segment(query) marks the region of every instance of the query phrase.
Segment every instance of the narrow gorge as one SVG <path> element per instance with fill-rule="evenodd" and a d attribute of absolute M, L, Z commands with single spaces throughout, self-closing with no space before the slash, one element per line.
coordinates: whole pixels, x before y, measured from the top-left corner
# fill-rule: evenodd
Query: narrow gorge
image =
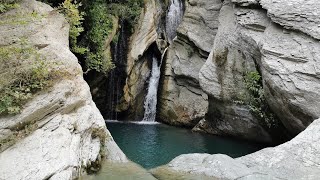
<path fill-rule="evenodd" d="M 91 179 L 161 179 L 228 179 L 255 180 L 260 179 L 317 180 L 320 176 L 320 3 L 316 0 L 120 0 L 0 0 L 0 180 L 48 179 L 52 180 Z"/>

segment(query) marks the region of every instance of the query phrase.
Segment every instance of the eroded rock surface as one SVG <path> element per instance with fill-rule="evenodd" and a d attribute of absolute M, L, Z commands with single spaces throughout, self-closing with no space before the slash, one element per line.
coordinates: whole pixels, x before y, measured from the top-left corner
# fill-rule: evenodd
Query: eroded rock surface
<path fill-rule="evenodd" d="M 199 74 L 200 84 L 203 90 L 210 96 L 208 114 L 205 120 L 201 121 L 195 129 L 215 134 L 236 136 L 257 141 L 271 142 L 271 138 L 265 129 L 264 125 L 251 113 L 250 108 L 246 103 L 250 101 L 250 93 L 246 85 L 246 73 L 257 71 L 256 66 L 256 61 L 262 57 L 256 40 L 259 39 L 261 34 L 269 22 L 263 10 L 252 10 L 240 8 L 234 9 L 231 3 L 225 3 L 220 12 L 219 18 L 220 26 L 214 42 L 213 49 L 208 59 L 201 69 Z"/>
<path fill-rule="evenodd" d="M 201 68 L 209 54 L 210 48 L 213 44 L 215 35 L 217 32 L 219 11 L 221 7 L 221 2 L 216 0 L 210 1 L 200 0 L 202 1 L 190 1 L 186 2 L 186 10 L 182 22 L 177 30 L 178 36 L 168 48 L 165 63 L 165 69 L 161 84 L 159 111 L 159 118 L 164 121 L 170 124 L 193 127 L 204 117 L 208 107 L 208 98 L 199 85 L 199 79 L 198 75 Z"/>
<path fill-rule="evenodd" d="M 231 1 L 241 6 L 236 6 L 230 1 L 225 1 L 219 17 L 220 25 L 211 54 L 202 68 L 200 72 L 200 84 L 202 88 L 210 97 L 208 114 L 211 119 L 205 119 L 200 125 L 198 129 L 211 132 L 215 134 L 229 134 L 233 136 L 242 136 L 246 138 L 253 139 L 268 140 L 267 129 L 262 123 L 257 121 L 250 110 L 250 107 L 242 106 L 242 102 L 246 103 L 251 99 L 247 99 L 247 88 L 245 84 L 245 75 L 255 71 L 261 73 L 266 99 L 270 107 L 286 128 L 291 134 L 296 135 L 307 127 L 312 121 L 320 116 L 320 112 L 319 95 L 317 90 L 319 85 L 319 78 L 318 57 L 320 53 L 318 46 L 320 45 L 316 37 L 307 36 L 311 34 L 305 30 L 300 32 L 290 29 L 298 29 L 298 27 L 289 27 L 275 20 L 271 12 L 275 9 L 279 10 L 278 15 L 286 17 L 291 15 L 291 11 L 297 11 L 302 14 L 303 9 L 308 9 L 309 3 L 302 4 L 302 10 L 294 10 L 296 6 L 296 1 L 280 1 L 269 3 L 263 0 L 259 2 L 265 10 L 258 6 L 241 7 L 252 1 Z M 295 20 L 283 18 L 282 21 L 289 23 Z M 286 6 L 290 11 L 282 11 L 281 6 Z M 310 23 L 314 22 L 310 16 Z M 260 135 L 256 136 L 257 131 Z"/>
<path fill-rule="evenodd" d="M 152 57 L 150 53 L 147 52 L 151 45 L 156 43 L 157 38 L 158 40 L 157 25 L 160 14 L 157 8 L 157 3 L 153 0 L 149 0 L 151 1 L 146 2 L 144 10 L 140 17 L 139 24 L 136 29 L 135 32 L 131 38 L 128 56 L 127 67 L 127 77 L 126 84 L 124 88 L 124 100 L 119 108 L 120 111 L 124 111 L 128 110 L 130 120 L 140 120 L 143 118 L 144 108 L 143 110 L 144 97 L 146 93 L 147 81 L 150 75 L 150 69 L 152 61 Z"/>
<path fill-rule="evenodd" d="M 23 0 L 19 8 L 0 15 L 0 19 L 3 23 L 0 27 L 0 37 L 2 46 L 9 45 L 22 39 L 29 44 L 37 47 L 39 53 L 46 58 L 46 63 L 52 63 L 52 68 L 66 74 L 62 79 L 58 79 L 54 82 L 53 86 L 39 93 L 24 106 L 22 111 L 19 115 L 0 117 L 0 139 L 3 144 L 1 144 L 0 159 L 0 179 L 10 180 L 41 179 L 73 179 L 78 177 L 84 170 L 88 169 L 93 170 L 101 161 L 103 157 L 113 161 L 127 161 L 125 156 L 115 143 L 106 127 L 104 120 L 99 111 L 92 100 L 89 88 L 82 76 L 82 71 L 77 59 L 70 51 L 68 45 L 69 26 L 63 16 L 59 14 L 48 5 L 32 0 Z M 18 18 L 27 18 L 26 23 L 6 23 L 7 18 L 12 18 L 13 22 L 22 20 Z"/>
<path fill-rule="evenodd" d="M 285 28 L 288 29 L 298 30 L 309 35 L 314 38 L 320 40 L 320 26 L 319 28 L 320 21 L 319 17 L 320 13 L 320 2 L 316 0 L 307 0 L 309 1 L 301 0 L 290 0 L 286 1 L 278 0 L 259 0 L 262 7 L 268 11 L 268 15 L 275 23 L 279 24 Z"/>

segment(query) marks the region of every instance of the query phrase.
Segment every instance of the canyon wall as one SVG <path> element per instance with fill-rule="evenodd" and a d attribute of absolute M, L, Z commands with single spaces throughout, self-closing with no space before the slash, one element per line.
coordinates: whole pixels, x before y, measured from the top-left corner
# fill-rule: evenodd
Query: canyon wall
<path fill-rule="evenodd" d="M 15 47 L 19 49 L 20 45 L 16 45 L 21 42 L 21 46 L 27 46 L 34 50 L 38 58 L 28 59 L 27 65 L 33 66 L 41 58 L 48 67 L 49 73 L 57 72 L 56 77 L 49 87 L 33 95 L 31 99 L 23 105 L 20 113 L 13 115 L 1 115 L 0 120 L 0 179 L 73 179 L 78 177 L 85 171 L 96 171 L 103 159 L 108 159 L 112 161 L 127 161 L 125 156 L 114 141 L 106 127 L 104 120 L 91 97 L 89 87 L 83 78 L 82 70 L 75 55 L 69 49 L 69 26 L 64 17 L 48 5 L 32 0 L 23 0 L 17 8 L 0 15 L 0 29 L 1 49 Z M 1 76 L 5 76 L 10 69 L 1 69 Z"/>
<path fill-rule="evenodd" d="M 159 88 L 157 119 L 168 124 L 188 127 L 194 130 L 220 135 L 237 137 L 262 142 L 282 141 L 292 137 L 302 131 L 315 119 L 320 116 L 319 103 L 319 69 L 318 65 L 319 57 L 319 40 L 317 24 L 318 2 L 314 1 L 306 3 L 300 8 L 300 0 L 293 0 L 289 2 L 261 0 L 216 0 L 212 1 L 206 0 L 194 1 L 182 1 L 184 14 L 181 22 L 177 30 L 177 37 L 172 40 L 167 39 L 165 20 L 169 14 L 170 2 L 148 1 L 141 16 L 140 21 L 131 40 L 128 56 L 127 76 L 123 100 L 117 110 L 127 112 L 128 116 L 127 120 L 141 120 L 143 115 L 143 104 L 146 93 L 152 59 L 155 54 L 159 58 L 163 54 L 162 73 Z"/>
<path fill-rule="evenodd" d="M 319 11 L 320 3 L 315 0 L 306 1 L 300 0 L 283 1 L 279 0 L 225 0 L 219 14 L 219 27 L 209 56 L 199 73 L 200 86 L 209 97 L 209 106 L 206 118 L 197 125 L 196 129 L 216 134 L 228 135 L 261 141 L 269 141 L 273 135 L 271 129 L 275 122 L 281 125 L 283 130 L 297 136 L 291 140 L 278 146 L 264 149 L 252 154 L 234 159 L 226 155 L 190 154 L 178 156 L 167 165 L 151 170 L 155 177 L 162 179 L 177 175 L 188 177 L 194 176 L 203 178 L 224 179 L 304 179 L 317 180 L 319 175 L 319 161 L 318 155 L 320 151 L 319 143 L 320 111 L 319 97 L 320 75 L 319 62 L 320 58 L 319 25 Z M 260 109 L 253 103 L 249 103 L 254 100 L 252 96 L 264 99 L 269 111 L 273 114 L 274 121 L 267 117 L 258 115 L 255 108 Z M 254 75 L 260 85 L 256 86 L 249 84 L 248 75 Z M 260 108 L 261 115 L 267 115 L 265 110 Z M 253 91 L 263 95 L 263 96 L 252 95 Z M 258 86 L 262 90 L 255 90 Z"/>
<path fill-rule="evenodd" d="M 302 131 L 315 119 L 319 117 L 320 109 L 318 89 L 319 85 L 319 40 L 315 33 L 316 29 L 301 29 L 301 23 L 308 27 L 314 27 L 314 15 L 309 13 L 315 7 L 308 3 L 301 8 L 298 7 L 299 1 L 277 2 L 261 0 L 260 4 L 249 1 L 224 1 L 224 5 L 220 12 L 219 22 L 220 22 L 218 34 L 215 39 L 211 54 L 199 73 L 201 86 L 211 99 L 208 113 L 211 117 L 201 124 L 202 127 L 208 128 L 215 133 L 224 133 L 243 136 L 254 135 L 262 137 L 263 131 L 257 124 L 263 125 L 263 121 L 266 122 L 270 119 L 253 117 L 249 110 L 253 106 L 247 105 L 251 100 L 247 94 L 246 79 L 246 74 L 255 71 L 260 73 L 265 101 L 275 115 L 275 121 L 280 121 L 291 134 L 295 135 Z M 311 20 L 309 21 L 301 20 L 300 16 Z M 239 99 L 243 102 L 231 102 Z"/>

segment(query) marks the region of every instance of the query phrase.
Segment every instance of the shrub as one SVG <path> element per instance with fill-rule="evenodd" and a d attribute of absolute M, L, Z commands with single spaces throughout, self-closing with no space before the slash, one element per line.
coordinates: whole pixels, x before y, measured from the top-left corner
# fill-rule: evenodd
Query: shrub
<path fill-rule="evenodd" d="M 142 9 L 144 1 L 142 0 L 83 0 L 79 1 L 71 0 L 63 0 L 65 1 L 58 6 L 60 12 L 65 15 L 70 25 L 70 45 L 72 52 L 73 52 L 79 55 L 80 59 L 84 60 L 84 63 L 88 71 L 93 70 L 107 74 L 114 66 L 110 54 L 106 52 L 108 44 L 105 44 L 106 40 L 113 30 L 112 16 L 117 16 L 126 21 L 131 25 L 131 29 L 137 21 Z M 59 0 L 41 0 L 44 2 L 49 3 L 52 5 L 56 5 Z M 113 42 L 116 42 L 118 37 L 115 37 Z M 79 44 L 78 39 L 82 39 Z M 83 20 L 85 24 L 81 24 Z"/>
<path fill-rule="evenodd" d="M 19 6 L 18 2 L 21 0 L 14 0 L 12 1 L 7 1 L 9 2 L 3 1 L 1 1 L 0 4 L 0 13 L 3 13 L 15 8 L 18 8 Z"/>
<path fill-rule="evenodd" d="M 85 56 L 85 62 L 87 70 L 95 70 L 99 72 L 107 73 L 114 68 L 114 64 L 112 62 L 111 57 L 106 54 L 106 46 L 105 42 L 108 37 L 111 33 L 113 28 L 112 15 L 108 13 L 109 11 L 105 2 L 101 1 L 93 1 L 87 3 L 84 9 L 86 13 L 85 17 L 86 21 L 85 25 L 86 31 L 84 37 L 82 41 L 83 44 L 88 44 L 89 50 Z"/>
<path fill-rule="evenodd" d="M 87 51 L 87 49 L 83 47 L 78 46 L 78 44 L 77 39 L 81 32 L 85 31 L 84 30 L 82 26 L 82 22 L 84 19 L 84 13 L 79 11 L 79 6 L 80 8 L 81 4 L 71 0 L 65 0 L 58 8 L 59 12 L 60 12 L 65 15 L 66 18 L 70 26 L 69 36 L 70 44 L 71 51 L 72 51 L 79 54 L 85 54 Z"/>
<path fill-rule="evenodd" d="M 20 112 L 22 105 L 32 98 L 33 94 L 41 90 L 49 85 L 50 76 L 48 66 L 50 65 L 45 62 L 45 58 L 38 53 L 36 48 L 23 43 L 21 44 L 15 44 L 8 46 L 2 46 L 0 49 L 0 56 L 2 57 L 0 61 L 0 69 L 2 69 L 0 81 L 0 115 L 11 114 L 16 114 Z"/>
<path fill-rule="evenodd" d="M 144 1 L 142 0 L 127 0 L 123 1 L 111 1 L 109 5 L 109 9 L 111 13 L 112 14 L 121 18 L 129 22 L 129 24 L 133 25 L 138 22 L 137 21 L 139 17 L 144 4 Z M 116 2 L 118 3 L 115 3 Z"/>
<path fill-rule="evenodd" d="M 252 72 L 248 72 L 245 76 L 245 83 L 246 87 L 249 92 L 249 100 L 248 104 L 250 108 L 251 111 L 255 117 L 261 120 L 270 128 L 273 126 L 277 126 L 277 122 L 274 115 L 271 111 L 268 105 L 266 100 L 265 95 L 262 84 L 262 78 L 258 71 L 254 71 Z"/>

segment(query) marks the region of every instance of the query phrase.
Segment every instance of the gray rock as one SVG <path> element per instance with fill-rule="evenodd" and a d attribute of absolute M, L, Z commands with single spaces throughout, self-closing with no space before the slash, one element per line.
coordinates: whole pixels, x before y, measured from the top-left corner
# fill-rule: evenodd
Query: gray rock
<path fill-rule="evenodd" d="M 145 5 L 144 10 L 140 17 L 139 23 L 135 30 L 135 33 L 132 35 L 130 43 L 127 64 L 127 76 L 126 83 L 124 89 L 124 100 L 118 109 L 121 111 L 127 111 L 129 108 L 129 120 L 140 120 L 143 118 L 144 108 L 143 110 L 144 97 L 146 93 L 147 85 L 147 81 L 150 74 L 150 66 L 148 66 L 148 61 L 150 65 L 153 59 L 145 55 L 145 53 L 154 42 L 155 44 L 158 37 L 157 29 L 158 24 L 158 20 L 160 13 L 157 8 L 159 8 L 155 0 L 149 0 Z"/>
<path fill-rule="evenodd" d="M 208 97 L 199 86 L 199 72 L 207 57 L 213 44 L 214 38 L 217 31 L 218 24 L 217 20 L 222 3 L 219 1 L 205 1 L 207 0 L 195 1 L 194 0 L 186 2 L 186 10 L 182 22 L 178 28 L 178 35 L 172 44 L 168 47 L 167 54 L 165 58 L 165 69 L 160 89 L 159 118 L 168 123 L 178 125 L 193 127 L 205 116 L 208 106 Z"/>
<path fill-rule="evenodd" d="M 255 71 L 261 72 L 266 98 L 270 107 L 282 122 L 288 131 L 295 135 L 303 130 L 315 119 L 320 117 L 318 88 L 319 90 L 319 73 L 318 60 L 320 55 L 319 48 L 320 43 L 314 38 L 303 33 L 296 31 L 286 29 L 287 27 L 270 16 L 270 12 L 273 8 L 279 10 L 278 13 L 285 16 L 282 10 L 286 8 L 292 8 L 291 10 L 300 12 L 299 8 L 295 8 L 297 1 L 285 1 L 281 2 L 261 1 L 261 3 L 268 10 L 268 14 L 271 18 L 267 17 L 267 12 L 256 7 L 252 8 L 231 7 L 230 1 L 225 1 L 225 4 L 220 13 L 220 22 L 222 22 L 219 28 L 211 55 L 201 69 L 199 77 L 201 87 L 208 95 L 213 97 L 214 103 L 208 103 L 217 105 L 212 107 L 228 107 L 226 108 L 215 108 L 223 115 L 227 115 L 234 111 L 227 111 L 230 107 L 230 103 L 237 106 L 231 101 L 242 102 L 246 102 L 246 92 L 242 77 L 246 72 Z M 208 127 L 212 126 L 211 130 L 216 129 L 217 119 L 215 119 L 213 125 L 208 124 L 208 118 L 206 123 L 201 123 Z M 229 127 L 224 123 L 236 125 L 231 121 L 224 118 L 222 122 L 225 127 Z M 301 9 L 301 14 L 303 9 L 312 9 L 311 4 L 305 3 Z M 311 24 L 315 21 L 311 17 L 300 21 L 297 25 L 309 19 Z M 294 19 L 283 19 L 283 22 L 294 22 Z M 287 7 L 281 8 L 285 2 Z M 276 25 L 273 21 L 284 26 Z M 298 27 L 293 27 L 289 29 L 298 29 Z M 221 102 L 228 102 L 228 104 L 221 104 Z M 313 27 L 305 24 L 304 26 Z M 208 112 L 212 111 L 210 107 Z"/>
<path fill-rule="evenodd" d="M 200 84 L 202 88 L 209 96 L 209 103 L 208 114 L 205 120 L 198 124 L 194 130 L 202 131 L 214 134 L 223 135 L 234 136 L 257 141 L 271 142 L 271 138 L 265 129 L 264 125 L 261 123 L 251 114 L 249 106 L 245 105 L 251 100 L 245 82 L 245 73 L 257 71 L 255 61 L 260 58 L 260 54 L 258 45 L 255 40 L 264 30 L 268 23 L 268 20 L 264 11 L 239 8 L 234 9 L 231 4 L 226 2 L 220 12 L 219 20 L 220 22 L 219 29 L 214 42 L 213 48 L 206 62 L 201 69 L 199 74 Z"/>
<path fill-rule="evenodd" d="M 316 39 L 320 40 L 320 21 L 319 17 L 320 13 L 320 1 L 316 0 L 307 0 L 309 1 L 301 0 L 259 0 L 262 7 L 268 11 L 268 15 L 272 20 L 274 22 L 288 29 L 298 30 L 311 36 Z"/>
<path fill-rule="evenodd" d="M 271 107 L 280 118 L 289 131 L 295 134 L 299 133 L 309 125 L 312 121 L 320 116 L 320 96 L 319 92 L 320 84 L 320 68 L 319 64 L 320 56 L 320 45 L 319 41 L 303 34 L 291 31 L 285 31 L 280 27 L 273 24 L 266 29 L 264 37 L 261 43 L 261 51 L 262 55 L 261 62 L 261 67 L 267 99 Z"/>
<path fill-rule="evenodd" d="M 198 53 L 187 51 L 189 50 L 193 51 L 192 47 L 186 43 L 182 45 L 178 42 L 184 43 L 178 38 L 169 48 L 167 52 L 166 67 L 165 66 L 164 77 L 160 93 L 159 113 L 160 119 L 168 123 L 176 125 L 181 125 L 193 127 L 198 121 L 204 117 L 208 106 L 208 96 L 199 88 L 198 81 L 198 73 L 204 61 Z"/>
<path fill-rule="evenodd" d="M 27 18 L 32 13 L 37 13 L 40 18 L 35 18 L 22 25 L 18 24 L 10 24 L 5 23 L 0 26 L 0 31 L 1 45 L 7 45 L 18 40 L 23 37 L 30 44 L 39 47 L 39 53 L 46 57 L 47 63 L 53 64 L 51 68 L 64 72 L 69 72 L 68 76 L 61 79 L 57 79 L 51 88 L 43 90 L 42 92 L 37 94 L 26 104 L 25 104 L 21 113 L 14 116 L 0 117 L 0 139 L 9 141 L 1 147 L 0 154 L 0 179 L 12 180 L 27 179 L 70 179 L 77 178 L 85 168 L 90 168 L 93 163 L 100 163 L 103 156 L 107 156 L 107 159 L 118 161 L 127 161 L 126 157 L 115 143 L 105 125 L 104 120 L 99 111 L 92 100 L 89 88 L 82 76 L 82 71 L 77 59 L 69 50 L 68 43 L 69 26 L 63 16 L 59 14 L 49 6 L 33 0 L 24 0 L 18 9 L 9 12 L 0 16 L 0 21 L 5 21 L 11 14 L 15 18 Z M 25 16 L 15 16 L 20 13 Z"/>
<path fill-rule="evenodd" d="M 233 3 L 238 4 L 242 6 L 259 5 L 259 1 L 261 0 L 231 0 Z"/>
<path fill-rule="evenodd" d="M 209 176 L 209 177 L 221 179 L 243 179 L 247 180 L 266 179 L 283 179 L 298 180 L 302 179 L 315 180 L 319 178 L 320 170 L 320 160 L 319 156 L 320 152 L 320 147 L 319 143 L 320 139 L 320 119 L 313 122 L 306 130 L 290 141 L 276 147 L 264 149 L 255 153 L 239 158 L 233 159 L 225 155 L 218 154 L 214 155 L 204 154 L 191 154 L 181 155 L 172 160 L 168 165 L 152 170 L 155 172 L 159 169 L 165 168 L 166 170 L 178 173 L 185 173 Z"/>
<path fill-rule="evenodd" d="M 192 43 L 200 49 L 209 53 L 211 49 L 218 26 L 218 18 L 220 9 L 222 4 L 220 0 L 210 0 L 212 1 L 204 0 L 190 0 L 186 2 L 186 9 L 183 20 L 181 24 L 178 29 L 178 33 L 182 34 L 187 37 Z"/>
<path fill-rule="evenodd" d="M 132 37 L 131 46 L 130 44 L 129 57 L 130 61 L 128 63 L 128 71 L 130 71 L 134 63 L 142 56 L 149 47 L 150 45 L 156 41 L 158 37 L 157 31 L 157 20 L 159 15 L 160 15 L 157 9 L 156 2 L 153 0 L 151 0 L 146 3 L 143 11 L 141 15 L 140 16 L 139 25 L 138 25 L 134 35 Z"/>

